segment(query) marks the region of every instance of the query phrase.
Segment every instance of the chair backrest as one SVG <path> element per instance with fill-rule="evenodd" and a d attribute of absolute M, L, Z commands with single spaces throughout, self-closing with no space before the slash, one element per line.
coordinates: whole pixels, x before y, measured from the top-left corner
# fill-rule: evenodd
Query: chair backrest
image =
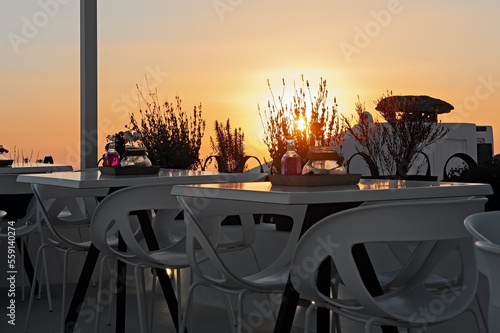
<path fill-rule="evenodd" d="M 38 230 L 37 220 L 36 215 L 36 204 L 35 199 L 36 198 L 32 197 L 28 204 L 26 211 L 26 215 L 14 221 L 14 225 L 12 225 L 12 221 L 10 221 L 6 218 L 0 217 L 0 238 L 7 238 L 9 235 L 9 227 L 14 228 L 15 230 L 15 236 L 18 238 L 26 235 L 34 231 Z M 3 212 L 5 211 L 0 211 L 0 213 Z"/>
<path fill-rule="evenodd" d="M 493 211 L 489 212 L 484 212 L 471 215 L 466 218 L 464 222 L 466 228 L 472 235 L 476 240 L 488 242 L 496 244 L 500 244 L 500 211 Z"/>
<path fill-rule="evenodd" d="M 477 275 L 471 237 L 463 226 L 463 220 L 466 216 L 484 210 L 485 198 L 452 199 L 393 202 L 363 206 L 343 211 L 329 216 L 318 222 L 303 235 L 296 248 L 292 263 L 291 278 L 295 289 L 304 297 L 311 300 L 324 301 L 345 309 L 357 310 L 369 316 L 387 317 L 408 322 L 416 322 L 423 317 L 414 314 L 420 314 L 419 309 L 425 309 L 437 302 L 443 306 L 443 311 L 427 318 L 429 322 L 439 322 L 450 318 L 462 312 L 468 307 L 474 296 L 477 284 Z M 373 242 L 421 242 L 395 280 L 399 281 L 398 286 L 385 295 L 377 297 L 372 296 L 365 286 L 354 258 L 352 250 L 354 245 Z M 432 293 L 425 287 L 425 283 L 435 272 L 451 251 L 458 248 L 461 255 L 461 263 L 460 282 L 463 287 L 455 294 L 452 302 L 444 302 L 440 299 L 441 295 Z M 335 300 L 322 294 L 316 286 L 316 278 L 319 265 L 328 257 L 332 258 L 338 273 L 352 299 L 348 300 Z M 388 308 L 383 301 L 401 295 L 410 296 L 411 302 Z"/>
<path fill-rule="evenodd" d="M 489 299 L 488 322 L 488 328 L 489 332 L 500 332 L 500 211 L 493 211 L 474 214 L 467 217 L 464 222 L 466 228 L 477 242 L 476 243 L 478 266 L 479 270 L 488 277 L 489 285 Z"/>
<path fill-rule="evenodd" d="M 283 205 L 254 202 L 243 202 L 211 198 L 177 197 L 183 208 L 186 227 L 186 249 L 191 269 L 200 277 L 211 283 L 239 288 L 259 289 L 259 287 L 248 279 L 237 275 L 228 267 L 220 257 L 219 253 L 227 251 L 227 248 L 223 248 L 216 242 L 218 238 L 210 237 L 205 230 L 217 230 L 211 225 L 221 223 L 216 217 L 231 215 L 239 215 L 242 219 L 242 229 L 244 235 L 236 250 L 251 244 L 255 233 L 255 223 L 251 214 L 278 214 L 292 217 L 294 221 L 287 243 L 276 260 L 266 268 L 251 276 L 252 280 L 263 278 L 287 270 L 290 264 L 294 249 L 299 238 L 306 211 L 306 205 Z M 199 265 L 207 256 L 210 261 L 221 274 L 216 276 L 204 269 Z M 284 275 L 284 283 L 288 276 Z"/>
<path fill-rule="evenodd" d="M 492 211 L 490 212 L 484 212 L 471 215 L 464 220 L 465 227 L 470 233 L 475 241 L 483 241 L 489 243 L 500 244 L 500 211 Z M 487 264 L 484 257 L 480 251 L 476 251 L 476 260 L 479 271 L 486 275 L 488 274 Z"/>
<path fill-rule="evenodd" d="M 17 182 L 18 174 L 0 174 L 0 195 L 8 196 L 13 195 L 25 195 L 27 196 L 21 200 L 27 203 L 26 211 L 20 212 L 15 222 L 16 236 L 21 236 L 30 232 L 36 227 L 35 224 L 36 221 L 34 217 L 35 213 L 35 202 L 33 197 L 29 198 L 32 193 L 31 185 L 27 183 L 21 183 Z M 4 209 L 9 213 L 11 207 L 8 207 L 1 205 L 3 209 Z M 12 202 L 14 200 L 6 200 Z"/>
<path fill-rule="evenodd" d="M 104 198 L 95 211 L 92 219 L 91 228 L 91 239 L 93 243 L 101 252 L 115 254 L 131 260 L 137 260 L 145 262 L 156 262 L 157 258 L 153 257 L 148 249 L 140 242 L 141 238 L 138 232 L 138 219 L 130 213 L 137 211 L 150 211 L 155 210 L 155 219 L 161 219 L 161 223 L 169 223 L 176 217 L 181 210 L 178 201 L 170 193 L 173 185 L 157 184 L 153 185 L 142 185 L 125 188 L 117 191 Z M 127 252 L 120 251 L 118 248 L 110 246 L 108 240 L 115 232 L 119 232 L 127 246 Z M 169 248 L 182 246 L 182 252 L 184 248 L 183 238 L 172 243 L 168 248 L 162 248 L 163 251 Z"/>
<path fill-rule="evenodd" d="M 99 189 L 79 189 L 56 186 L 36 184 L 32 184 L 31 187 L 38 204 L 39 215 L 41 219 L 42 223 L 40 227 L 47 240 L 54 245 L 59 247 L 85 250 L 89 246 L 81 241 L 75 241 L 67 237 L 61 233 L 60 228 L 71 227 L 90 226 L 91 217 L 97 205 L 97 197 L 102 197 L 106 195 L 109 190 L 105 188 Z"/>
<path fill-rule="evenodd" d="M 488 332 L 500 332 L 500 243 L 492 243 L 481 241 L 477 241 L 475 244 L 477 249 L 479 250 L 486 263 L 486 271 L 489 281 L 489 299 L 488 322 Z"/>

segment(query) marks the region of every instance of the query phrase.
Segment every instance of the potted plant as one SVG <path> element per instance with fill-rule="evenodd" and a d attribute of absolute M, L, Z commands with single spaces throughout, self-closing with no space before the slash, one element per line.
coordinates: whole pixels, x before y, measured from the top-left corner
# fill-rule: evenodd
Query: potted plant
<path fill-rule="evenodd" d="M 226 173 L 240 173 L 245 171 L 245 163 L 251 158 L 256 159 L 259 164 L 261 172 L 264 172 L 258 157 L 245 155 L 244 140 L 244 134 L 240 128 L 231 129 L 229 117 L 224 125 L 216 120 L 215 123 L 215 139 L 210 136 L 210 142 L 212 150 L 212 155 L 208 156 L 205 160 L 202 170 L 205 170 L 207 165 L 214 159 L 216 160 L 218 171 Z"/>
<path fill-rule="evenodd" d="M 140 118 L 131 113 L 131 129 L 140 133 L 142 137 L 142 141 L 148 153 L 148 157 L 154 165 L 158 165 L 164 168 L 185 169 L 195 170 L 201 165 L 199 154 L 201 143 L 205 128 L 205 121 L 202 117 L 201 104 L 195 105 L 191 116 L 182 110 L 180 96 L 175 96 L 175 105 L 166 101 L 162 104 L 159 102 L 157 92 L 149 92 L 147 99 L 140 90 L 140 100 L 144 103 L 144 107 L 139 110 Z"/>
<path fill-rule="evenodd" d="M 301 158 L 303 166 L 307 161 L 307 155 L 310 146 L 314 146 L 316 138 L 320 140 L 325 146 L 335 146 L 341 148 L 344 141 L 345 131 L 339 113 L 335 97 L 330 107 L 328 103 L 328 91 L 326 87 L 326 80 L 320 79 L 317 95 L 313 97 L 310 90 L 310 83 L 302 77 L 302 86 L 298 89 L 294 86 L 294 94 L 290 105 L 285 104 L 285 82 L 283 78 L 283 94 L 275 99 L 269 80 L 268 85 L 271 95 L 271 101 L 268 101 L 268 109 L 261 111 L 259 105 L 259 114 L 263 125 L 265 136 L 264 140 L 271 158 L 270 167 L 271 173 L 276 174 L 281 172 L 281 159 L 287 150 L 285 137 L 290 136 L 294 138 L 295 149 Z M 319 128 L 313 128 L 312 124 L 319 124 Z"/>
<path fill-rule="evenodd" d="M 377 177 L 384 176 L 405 178 L 408 171 L 421 154 L 424 158 L 424 162 L 427 162 L 427 179 L 438 179 L 430 174 L 430 162 L 424 151 L 427 147 L 444 137 L 449 130 L 436 124 L 436 115 L 440 110 L 431 108 L 423 113 L 419 96 L 394 96 L 390 91 L 386 95 L 382 95 L 376 102 L 376 108 L 387 122 L 383 123 L 372 119 L 370 114 L 366 112 L 365 105 L 361 103 L 358 95 L 358 100 L 355 104 L 357 119 L 343 117 L 343 122 L 349 134 L 354 141 L 357 153 L 354 155 L 360 155 L 369 168 L 372 176 Z"/>
<path fill-rule="evenodd" d="M 476 183 L 485 183 L 490 184 L 493 190 L 494 194 L 488 196 L 488 201 L 485 206 L 485 211 L 500 210 L 500 160 L 498 155 L 488 160 L 478 163 L 467 163 L 461 166 L 450 169 L 445 180 L 448 181 Z"/>

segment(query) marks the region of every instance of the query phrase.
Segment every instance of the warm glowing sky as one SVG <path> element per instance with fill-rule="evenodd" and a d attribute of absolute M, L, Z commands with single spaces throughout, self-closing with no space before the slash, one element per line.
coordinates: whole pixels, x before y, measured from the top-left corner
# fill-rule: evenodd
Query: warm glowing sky
<path fill-rule="evenodd" d="M 496 153 L 500 148 L 500 118 L 496 115 L 500 100 L 500 19 L 500 2 L 496 0 L 413 0 L 390 1 L 368 0 L 355 1 L 315 0 L 192 0 L 188 1 L 146 0 L 98 0 L 99 70 L 99 145 L 103 148 L 105 135 L 120 130 L 128 123 L 128 112 L 137 112 L 135 85 L 148 75 L 150 85 L 158 87 L 161 96 L 172 99 L 178 92 L 187 111 L 201 101 L 207 125 L 202 157 L 209 153 L 208 139 L 213 133 L 213 121 L 230 118 L 233 125 L 244 129 L 248 153 L 268 157 L 261 139 L 262 131 L 256 104 L 265 105 L 270 97 L 266 82 L 269 78 L 276 93 L 281 91 L 281 78 L 285 78 L 289 87 L 303 75 L 316 87 L 321 75 L 327 81 L 331 99 L 336 95 L 341 113 L 352 113 L 358 94 L 370 112 L 374 110 L 373 101 L 389 89 L 396 94 L 421 94 L 441 98 L 456 107 L 450 116 L 440 117 L 444 121 L 471 122 L 494 127 Z M 36 156 L 53 155 L 57 163 L 69 163 L 79 168 L 79 0 L 0 0 L 0 36 L 1 71 L 0 90 L 2 127 L 0 141 L 7 149 L 22 148 L 27 156 L 32 148 Z M 43 3 L 59 3 L 58 8 L 48 6 L 52 12 L 46 15 Z M 11 40 L 15 34 L 26 42 L 13 47 Z M 340 45 L 358 49 L 346 57 Z M 28 31 L 26 22 L 38 24 L 37 31 Z M 369 37 L 359 37 L 359 30 L 367 30 Z"/>

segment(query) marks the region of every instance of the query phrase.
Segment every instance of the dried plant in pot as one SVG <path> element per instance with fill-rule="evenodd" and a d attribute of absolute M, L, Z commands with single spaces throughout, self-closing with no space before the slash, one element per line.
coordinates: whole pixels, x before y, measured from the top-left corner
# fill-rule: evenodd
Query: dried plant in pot
<path fill-rule="evenodd" d="M 361 156 L 370 170 L 372 177 L 381 177 L 408 178 L 407 171 L 419 161 L 427 166 L 428 173 L 420 179 L 434 180 L 438 178 L 430 175 L 430 165 L 428 157 L 424 152 L 426 148 L 444 137 L 448 131 L 445 127 L 436 122 L 435 114 L 430 110 L 425 116 L 417 116 L 422 114 L 419 101 L 415 96 L 398 96 L 394 99 L 391 91 L 384 95 L 375 102 L 380 113 L 387 122 L 383 123 L 373 119 L 359 99 L 355 105 L 357 119 L 344 117 L 343 122 L 350 136 L 354 141 L 357 153 L 355 155 Z M 423 165 L 416 165 L 417 169 Z"/>
<path fill-rule="evenodd" d="M 267 104 L 267 109 L 261 110 L 259 105 L 259 112 L 265 136 L 263 140 L 268 149 L 271 160 L 270 167 L 271 173 L 278 174 L 281 170 L 281 159 L 287 150 L 285 137 L 290 136 L 294 138 L 295 150 L 302 159 L 302 166 L 307 162 L 306 157 L 310 146 L 315 146 L 315 141 L 318 137 L 324 146 L 338 146 L 340 151 L 344 140 L 345 131 L 339 115 L 336 99 L 332 99 L 332 104 L 328 106 L 328 91 L 326 87 L 326 81 L 321 78 L 318 87 L 318 92 L 314 97 L 311 93 L 310 85 L 302 75 L 301 87 L 297 88 L 294 83 L 293 95 L 289 104 L 285 103 L 285 81 L 282 82 L 283 88 L 282 94 L 276 97 L 268 79 L 268 86 L 271 93 L 271 99 Z M 311 132 L 313 123 L 320 123 L 320 128 L 318 133 Z"/>
<path fill-rule="evenodd" d="M 160 104 L 157 92 L 149 92 L 147 99 L 139 90 L 141 100 L 144 105 L 139 112 L 139 119 L 135 114 L 131 114 L 131 129 L 140 133 L 142 137 L 142 141 L 148 153 L 149 158 L 154 165 L 158 165 L 164 168 L 183 169 L 187 169 L 194 170 L 201 166 L 199 155 L 201 144 L 205 129 L 205 121 L 202 117 L 201 104 L 194 106 L 191 117 L 182 109 L 180 96 L 175 96 L 175 105 L 166 101 Z"/>
<path fill-rule="evenodd" d="M 221 122 L 215 121 L 215 138 L 210 137 L 210 142 L 212 151 L 212 155 L 208 156 L 205 160 L 203 164 L 202 170 L 205 170 L 208 165 L 215 160 L 216 162 L 218 171 L 226 173 L 240 173 L 246 171 L 246 164 L 249 159 L 253 158 L 258 162 L 261 172 L 263 171 L 260 160 L 254 156 L 249 156 L 245 154 L 244 139 L 244 134 L 241 128 L 236 128 L 232 129 L 229 118 L 228 118 L 225 125 Z"/>

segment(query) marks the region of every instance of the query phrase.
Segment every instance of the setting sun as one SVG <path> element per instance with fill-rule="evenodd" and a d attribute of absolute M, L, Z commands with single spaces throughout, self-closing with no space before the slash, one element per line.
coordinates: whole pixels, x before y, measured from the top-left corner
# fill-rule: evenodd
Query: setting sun
<path fill-rule="evenodd" d="M 296 124 L 296 128 L 300 131 L 305 131 L 307 129 L 307 125 L 305 120 L 302 118 L 301 118 L 297 120 L 295 126 Z"/>

